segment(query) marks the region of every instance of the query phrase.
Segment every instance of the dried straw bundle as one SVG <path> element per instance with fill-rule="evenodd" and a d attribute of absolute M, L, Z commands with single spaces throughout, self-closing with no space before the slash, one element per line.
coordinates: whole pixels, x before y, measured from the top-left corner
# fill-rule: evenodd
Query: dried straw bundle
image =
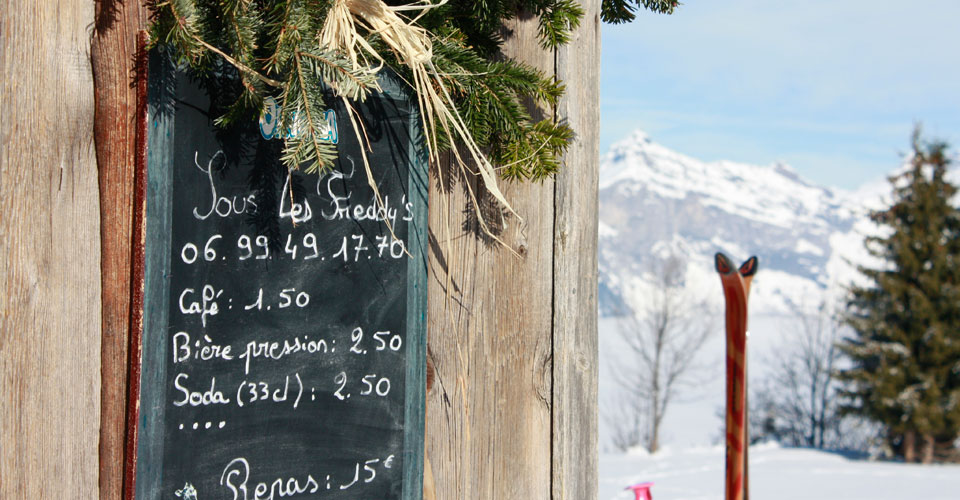
<path fill-rule="evenodd" d="M 508 210 L 513 211 L 497 184 L 497 173 L 471 135 L 433 62 L 432 44 L 426 30 L 416 25 L 417 17 L 409 21 L 400 16 L 399 12 L 420 11 L 420 15 L 427 10 L 445 4 L 447 0 L 432 2 L 424 0 L 403 6 L 389 6 L 380 0 L 336 0 L 330 8 L 326 22 L 318 40 L 322 47 L 338 51 L 346 56 L 356 68 L 373 68 L 367 57 L 378 61 L 377 71 L 383 65 L 384 59 L 358 31 L 358 26 L 368 32 L 377 34 L 410 70 L 414 81 L 409 83 L 416 94 L 420 108 L 431 161 L 439 163 L 439 149 L 437 141 L 437 127 L 441 127 L 448 137 L 459 139 L 467 151 L 466 159 L 455 144 L 451 150 L 458 166 L 465 172 L 471 172 L 466 160 L 472 160 L 489 193 Z M 490 231 L 481 213 L 477 198 L 470 185 L 466 183 L 480 225 L 487 234 L 499 241 Z M 362 124 L 358 127 L 351 110 L 351 121 L 359 138 Z M 375 192 L 369 166 L 364 154 L 364 163 Z M 348 111 L 352 109 L 347 102 Z"/>

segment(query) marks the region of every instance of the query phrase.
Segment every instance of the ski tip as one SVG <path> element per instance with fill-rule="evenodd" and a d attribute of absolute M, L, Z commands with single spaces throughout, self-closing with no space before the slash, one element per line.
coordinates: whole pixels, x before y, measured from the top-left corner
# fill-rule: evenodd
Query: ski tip
<path fill-rule="evenodd" d="M 740 265 L 739 272 L 743 277 L 747 277 L 751 276 L 757 272 L 758 266 L 758 260 L 756 256 L 752 256 Z"/>
<path fill-rule="evenodd" d="M 715 253 L 715 267 L 718 273 L 723 274 L 728 274 L 733 271 L 733 267 L 730 262 L 729 258 L 720 252 Z"/>

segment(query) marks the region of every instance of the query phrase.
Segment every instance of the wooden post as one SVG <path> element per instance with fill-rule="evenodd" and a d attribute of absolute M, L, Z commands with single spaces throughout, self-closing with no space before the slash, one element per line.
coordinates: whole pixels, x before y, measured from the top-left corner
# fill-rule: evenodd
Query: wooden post
<path fill-rule="evenodd" d="M 462 183 L 470 182 L 475 192 L 480 188 L 475 179 L 436 179 L 431 188 L 430 228 L 432 245 L 429 320 L 430 341 L 438 378 L 429 400 L 427 442 L 438 498 L 579 499 L 596 497 L 596 431 L 597 331 L 596 326 L 597 150 L 599 50 L 599 1 L 582 2 L 586 13 L 571 45 L 554 52 L 541 50 L 536 39 L 537 21 L 529 18 L 508 26 L 506 53 L 564 79 L 568 94 L 555 112 L 578 132 L 577 140 L 565 160 L 564 172 L 552 181 L 506 185 L 504 192 L 524 221 L 512 216 L 502 221 L 500 238 L 519 253 L 519 257 L 478 236 Z M 488 221 L 499 222 L 498 216 L 488 213 Z"/>
<path fill-rule="evenodd" d="M 5 0 L 0 3 L 0 118 L 0 256 L 0 390 L 0 498 L 96 498 L 97 492 L 100 401 L 100 277 L 99 208 L 93 134 L 94 105 L 90 57 L 90 27 L 94 21 L 93 1 L 43 1 Z"/>
<path fill-rule="evenodd" d="M 123 482 L 127 400 L 131 288 L 132 224 L 133 220 L 136 88 L 132 85 L 137 31 L 146 26 L 146 10 L 138 1 L 96 0 L 96 19 L 91 47 L 91 58 L 95 91 L 95 114 L 94 129 L 99 180 L 101 239 L 102 333 L 101 351 L 102 375 L 100 434 L 100 499 L 117 500 L 121 498 Z"/>
<path fill-rule="evenodd" d="M 553 422 L 553 500 L 594 499 L 597 494 L 597 383 L 598 361 L 597 316 L 597 268 L 600 50 L 601 46 L 600 0 L 581 1 L 585 13 L 581 25 L 568 45 L 558 50 L 556 57 L 556 74 L 567 86 L 567 92 L 559 105 L 558 116 L 568 121 L 577 133 L 577 139 L 566 155 L 563 169 L 556 179 L 555 191 L 554 258 L 554 318 L 553 369 L 554 373 Z"/>

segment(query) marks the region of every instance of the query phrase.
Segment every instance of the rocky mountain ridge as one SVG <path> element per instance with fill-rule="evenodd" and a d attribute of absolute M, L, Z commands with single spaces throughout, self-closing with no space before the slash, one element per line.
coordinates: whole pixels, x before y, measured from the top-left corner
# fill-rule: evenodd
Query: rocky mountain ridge
<path fill-rule="evenodd" d="M 652 141 L 643 131 L 637 131 L 614 145 L 601 159 L 599 248 L 600 314 L 615 315 L 627 304 L 637 307 L 652 290 L 654 270 L 670 255 L 682 258 L 687 263 L 680 278 L 693 296 L 701 296 L 715 303 L 722 303 L 719 282 L 713 269 L 713 254 L 721 250 L 737 262 L 755 254 L 760 258 L 760 269 L 751 292 L 751 312 L 762 314 L 789 314 L 797 308 L 807 308 L 837 294 L 858 275 L 854 264 L 872 262 L 863 248 L 863 237 L 878 230 L 867 217 L 869 207 L 879 206 L 881 194 L 890 192 L 875 184 L 862 191 L 848 192 L 807 182 L 787 164 L 753 165 L 726 161 L 706 162 L 678 153 Z"/>

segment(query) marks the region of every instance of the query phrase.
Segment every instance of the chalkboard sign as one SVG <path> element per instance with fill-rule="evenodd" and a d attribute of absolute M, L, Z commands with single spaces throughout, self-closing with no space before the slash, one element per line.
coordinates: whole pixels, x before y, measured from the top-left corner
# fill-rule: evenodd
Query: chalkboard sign
<path fill-rule="evenodd" d="M 168 58 L 155 51 L 149 59 L 143 298 L 143 321 L 134 471 L 136 499 L 420 499 L 422 484 L 426 286 L 426 168 L 415 105 L 391 76 L 380 78 L 384 92 L 353 105 L 364 125 L 365 145 L 381 202 L 370 188 L 357 139 L 341 101 L 330 97 L 326 140 L 339 143 L 334 169 L 323 175 L 288 170 L 280 161 L 285 131 L 277 130 L 277 117 L 268 114 L 225 130 L 213 124 L 238 84 L 228 67 L 199 77 L 173 67 Z"/>

